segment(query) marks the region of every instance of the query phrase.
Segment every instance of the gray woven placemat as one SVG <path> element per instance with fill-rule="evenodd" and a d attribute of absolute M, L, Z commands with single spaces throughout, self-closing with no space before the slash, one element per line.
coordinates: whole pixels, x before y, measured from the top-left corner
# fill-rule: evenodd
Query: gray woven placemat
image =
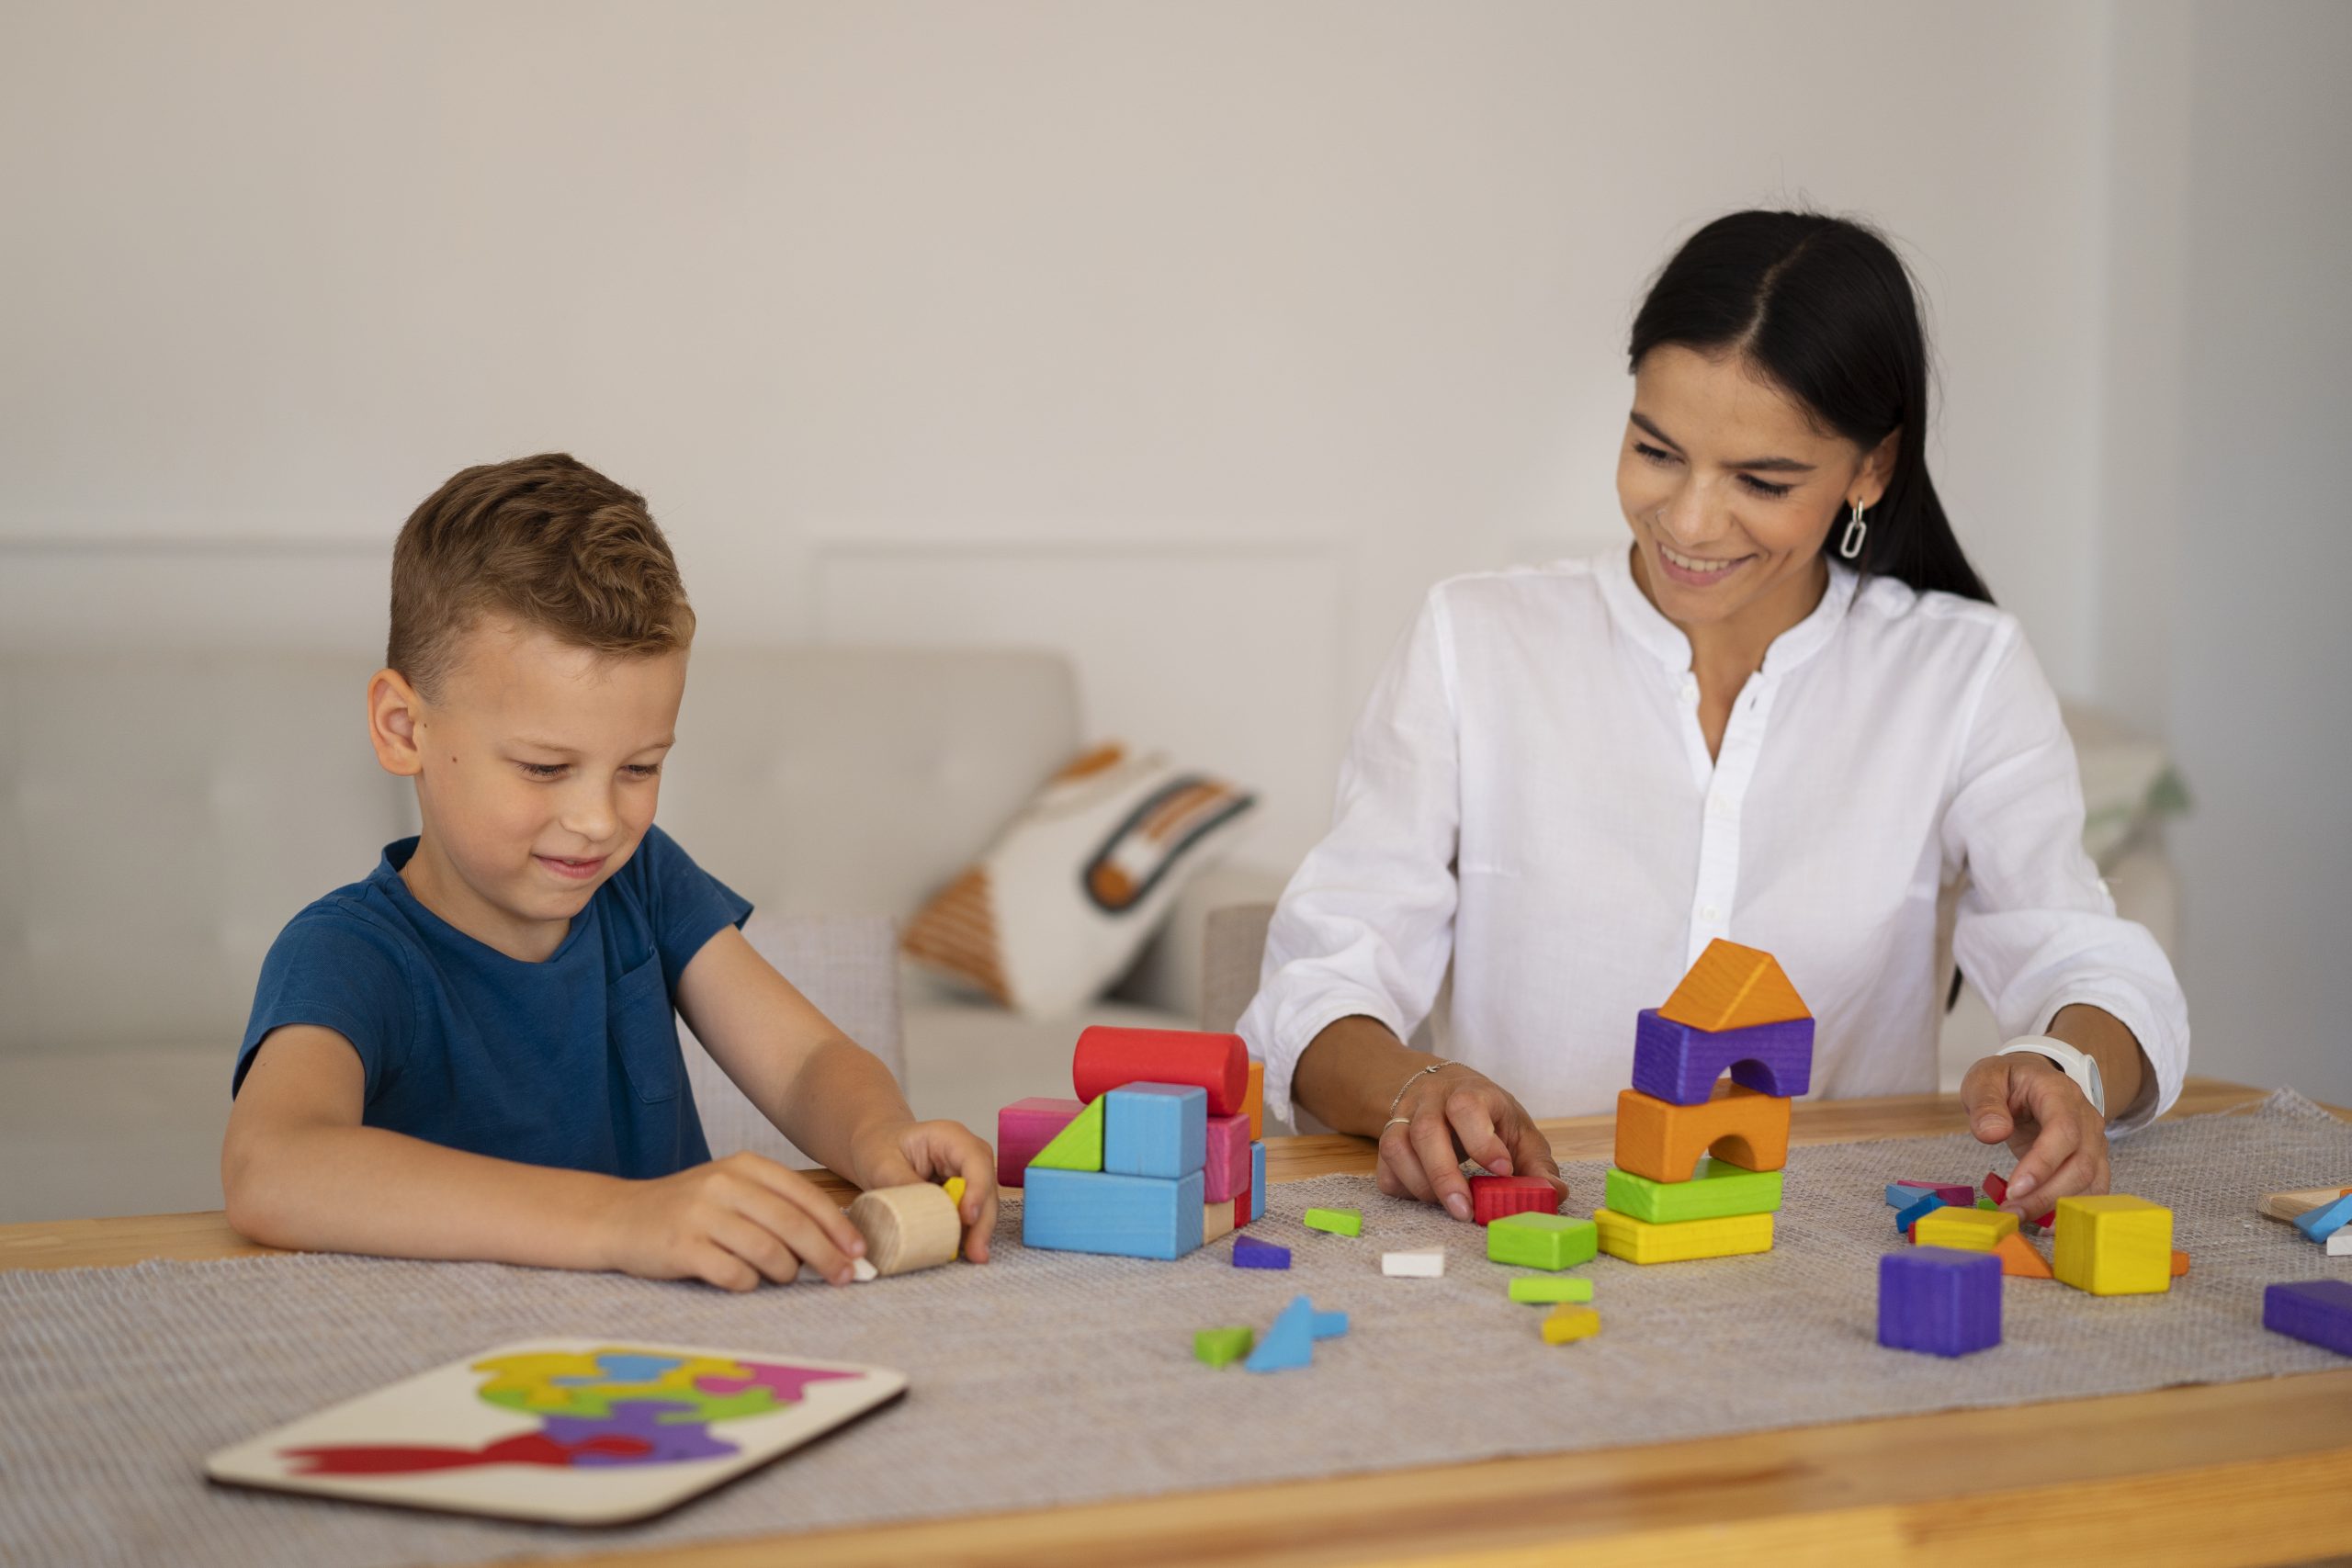
<path fill-rule="evenodd" d="M 1024 1251 L 1008 1218 L 996 1260 L 842 1291 L 802 1285 L 737 1297 L 704 1288 L 507 1268 L 304 1256 L 0 1275 L 0 1562 L 387 1565 L 574 1551 L 1059 1504 L 1536 1451 L 1623 1445 L 1962 1406 L 1998 1405 L 2352 1366 L 2259 1326 L 2262 1285 L 2348 1269 L 2253 1207 L 2260 1192 L 2352 1179 L 2352 1128 L 2290 1090 L 2249 1112 L 2165 1122 L 2118 1145 L 2115 1185 L 2169 1205 L 2195 1269 L 2167 1297 L 2098 1300 L 2051 1282 L 2011 1281 L 2003 1346 L 1957 1361 L 1883 1350 L 1874 1344 L 1875 1258 L 1896 1242 L 1882 1189 L 1897 1178 L 1975 1179 L 1995 1160 L 1966 1134 L 1795 1149 L 1774 1252 L 1761 1257 L 1639 1269 L 1604 1258 L 1589 1266 L 1604 1326 L 1598 1339 L 1551 1348 L 1537 1337 L 1543 1309 L 1511 1304 L 1476 1232 L 1342 1176 L 1277 1185 L 1256 1233 L 1295 1247 L 1289 1274 L 1232 1269 L 1222 1242 L 1174 1265 Z M 904 1403 L 653 1524 L 589 1534 L 209 1488 L 198 1469 L 209 1450 L 424 1369 L 515 1337 L 572 1334 L 729 1347 L 896 1366 L 913 1379 Z M 1352 1333 L 1317 1346 L 1313 1368 L 1261 1377 L 1191 1359 L 1195 1327 L 1269 1320 L 1298 1291 L 1353 1315 Z M 1443 1280 L 1384 1280 L 1381 1249 L 1446 1246 Z M 1361 1240 L 1306 1233 L 1304 1208 L 1339 1203 L 1364 1210 Z M 1577 1212 L 1598 1201 L 1602 1165 L 1569 1166 Z"/>

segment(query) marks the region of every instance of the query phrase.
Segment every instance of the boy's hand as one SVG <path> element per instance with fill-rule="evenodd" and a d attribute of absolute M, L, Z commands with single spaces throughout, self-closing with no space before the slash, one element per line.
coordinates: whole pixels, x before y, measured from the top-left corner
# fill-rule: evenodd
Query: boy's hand
<path fill-rule="evenodd" d="M 2024 1215 L 2048 1214 L 2059 1198 L 2109 1190 L 2110 1165 L 2105 1119 L 2075 1082 L 2044 1058 L 2022 1053 L 1984 1058 L 1970 1068 L 1961 1089 L 1962 1107 L 1976 1138 L 1988 1145 L 2006 1141 L 2019 1159 L 2009 1179 L 2002 1210 Z"/>
<path fill-rule="evenodd" d="M 865 1241 L 839 1204 L 800 1175 L 766 1157 L 739 1153 L 662 1179 L 626 1182 L 624 1196 L 606 1214 L 605 1266 L 650 1279 L 697 1278 L 728 1290 L 751 1291 L 764 1278 L 777 1283 L 790 1283 L 805 1263 L 835 1285 L 850 1282 L 853 1258 L 865 1255 Z"/>
<path fill-rule="evenodd" d="M 964 1254 L 972 1263 L 986 1263 L 998 1210 L 993 1152 L 989 1145 L 960 1123 L 950 1121 L 908 1122 L 883 1124 L 862 1134 L 853 1145 L 854 1170 L 847 1173 L 861 1188 L 870 1190 L 963 1177 L 966 1188 L 959 1211 L 965 1227 Z"/>

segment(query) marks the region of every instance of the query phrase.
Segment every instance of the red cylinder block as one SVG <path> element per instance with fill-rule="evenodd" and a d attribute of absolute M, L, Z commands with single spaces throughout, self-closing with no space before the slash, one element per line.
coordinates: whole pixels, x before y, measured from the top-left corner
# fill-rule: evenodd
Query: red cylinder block
<path fill-rule="evenodd" d="M 1207 1114 L 1213 1117 L 1244 1114 L 1247 1109 L 1248 1061 L 1246 1046 L 1238 1034 L 1093 1026 L 1080 1034 L 1073 1055 L 1074 1093 L 1088 1103 L 1108 1090 L 1134 1083 L 1156 1083 L 1201 1087 L 1208 1096 Z"/>

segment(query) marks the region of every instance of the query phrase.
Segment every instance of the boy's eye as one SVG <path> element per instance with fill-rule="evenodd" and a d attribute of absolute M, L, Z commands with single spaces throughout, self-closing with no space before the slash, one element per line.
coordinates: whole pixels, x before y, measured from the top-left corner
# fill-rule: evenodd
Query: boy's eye
<path fill-rule="evenodd" d="M 1768 499 L 1777 499 L 1786 496 L 1795 488 L 1792 484 L 1766 481 L 1752 475 L 1743 474 L 1739 477 L 1743 484 L 1758 496 Z"/>
<path fill-rule="evenodd" d="M 526 777 L 542 780 L 550 780 L 560 776 L 565 771 L 564 765 L 529 762 L 519 762 L 519 766 Z"/>
<path fill-rule="evenodd" d="M 657 764 L 631 764 L 625 766 L 624 771 L 632 777 L 640 780 L 650 779 L 658 776 L 662 765 Z"/>

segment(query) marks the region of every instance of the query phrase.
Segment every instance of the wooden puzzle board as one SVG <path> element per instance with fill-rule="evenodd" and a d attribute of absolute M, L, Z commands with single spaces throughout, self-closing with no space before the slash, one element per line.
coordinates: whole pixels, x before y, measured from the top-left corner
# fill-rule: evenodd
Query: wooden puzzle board
<path fill-rule="evenodd" d="M 1993 1162 L 1965 1134 L 1794 1149 L 1775 1251 L 1758 1257 L 1640 1269 L 1605 1258 L 1586 1266 L 1604 1327 L 1593 1340 L 1551 1348 L 1539 1339 L 1542 1308 L 1513 1305 L 1472 1232 L 1347 1176 L 1275 1185 L 1259 1234 L 1294 1247 L 1293 1272 L 1233 1270 L 1220 1243 L 1174 1265 L 1021 1250 L 1016 1206 L 999 1235 L 998 1259 L 841 1291 L 797 1286 L 741 1298 L 692 1287 L 505 1268 L 303 1256 L 0 1275 L 0 1564 L 170 1559 L 190 1564 L 459 1562 L 525 1551 L 547 1555 L 1046 1506 L 1538 1451 L 1584 1450 L 1963 1406 L 1993 1406 L 2341 1368 L 2343 1359 L 2259 1327 L 2261 1287 L 2279 1280 L 2351 1275 L 2288 1226 L 2255 1214 L 2261 1193 L 2312 1185 L 2352 1168 L 2352 1127 L 2285 1091 L 2254 1112 L 2165 1122 L 2118 1145 L 2117 1186 L 2171 1206 L 2195 1269 L 2168 1296 L 2098 1300 L 2047 1281 L 2009 1281 L 2003 1347 L 1955 1361 L 1881 1349 L 1874 1342 L 1875 1258 L 1895 1243 L 1883 1189 L 1898 1177 L 1973 1180 Z M 200 1466 L 212 1450 L 498 1342 L 570 1336 L 783 1348 L 828 1360 L 904 1370 L 912 1386 L 897 1404 L 653 1523 L 591 1532 L 455 1518 L 209 1486 Z M 1260 1377 L 1193 1360 L 1193 1330 L 1230 1322 L 1263 1325 L 1298 1291 L 1354 1319 L 1348 1337 L 1318 1345 L 1313 1368 Z M 1447 1247 L 1443 1280 L 1384 1279 L 1382 1249 Z M 1297 1217 L 1315 1204 L 1362 1208 L 1361 1240 L 1309 1235 Z M 1600 1198 L 1601 1165 L 1569 1165 L 1578 1213 Z"/>

